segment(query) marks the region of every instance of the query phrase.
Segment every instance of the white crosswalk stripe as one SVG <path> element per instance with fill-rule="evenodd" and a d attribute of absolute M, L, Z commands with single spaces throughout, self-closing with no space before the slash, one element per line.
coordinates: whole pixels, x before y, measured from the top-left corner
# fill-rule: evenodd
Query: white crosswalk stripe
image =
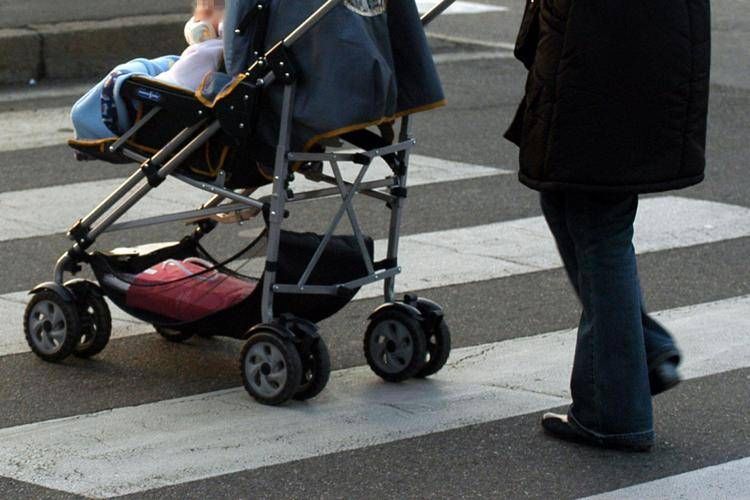
<path fill-rule="evenodd" d="M 2 113 L 0 132 L 0 152 L 6 152 L 24 149 L 52 146 L 64 144 L 73 136 L 73 131 L 69 107 L 56 108 L 16 111 Z"/>
<path fill-rule="evenodd" d="M 482 3 L 465 1 L 456 1 L 445 13 L 449 15 L 462 14 L 482 14 L 496 12 L 504 12 L 508 10 L 508 7 L 492 5 L 486 3 Z M 436 0 L 417 0 L 416 2 L 420 12 L 424 13 L 428 11 L 438 3 Z"/>
<path fill-rule="evenodd" d="M 241 388 L 0 430 L 0 475 L 72 493 L 101 497 L 119 495 L 363 447 L 511 417 L 565 404 L 568 399 L 567 379 L 575 343 L 575 331 L 565 331 L 456 350 L 448 367 L 431 381 L 413 381 L 397 387 L 377 382 L 365 367 L 334 372 L 328 391 L 312 404 L 269 409 L 252 403 Z M 750 323 L 750 296 L 730 300 L 667 311 L 656 316 L 676 332 L 685 355 L 684 376 L 692 378 L 750 366 L 750 344 L 746 338 Z M 717 335 L 706 343 L 705 332 L 712 327 Z M 76 471 L 87 471 L 85 479 Z"/>
<path fill-rule="evenodd" d="M 660 500 L 668 498 L 675 499 L 728 500 L 742 500 L 750 498 L 750 457 L 685 473 L 587 498 L 586 500 Z"/>
<path fill-rule="evenodd" d="M 536 217 L 474 227 L 404 236 L 400 245 L 400 260 L 404 272 L 397 280 L 397 291 L 401 293 L 485 281 L 561 267 L 561 262 L 543 218 Z M 640 254 L 716 242 L 750 235 L 750 209 L 718 203 L 679 197 L 668 196 L 644 199 L 636 223 L 636 248 Z M 0 296 L 0 310 L 8 320 L 0 325 L 0 355 L 28 351 L 26 343 L 20 335 L 23 310 L 27 297 L 24 291 Z M 116 336 L 123 337 L 141 334 L 151 331 L 150 327 L 134 322 L 118 312 L 115 318 L 117 323 Z M 382 283 L 375 283 L 364 288 L 356 298 L 361 299 L 377 297 L 382 294 Z M 376 241 L 376 258 L 384 258 L 388 241 Z"/>
<path fill-rule="evenodd" d="M 110 179 L 50 187 L 0 193 L 0 211 L 3 215 L 5 223 L 0 230 L 0 241 L 49 235 L 65 232 L 70 225 L 85 214 L 119 186 L 123 179 Z M 136 205 L 122 220 L 129 220 L 142 217 L 195 209 L 209 198 L 209 194 L 170 178 L 158 189 L 153 191 Z M 409 185 L 415 186 L 510 174 L 510 170 L 487 167 L 414 155 L 409 176 Z M 390 171 L 388 166 L 381 160 L 373 163 L 364 180 L 384 179 Z M 296 191 L 321 188 L 321 184 L 308 181 L 302 177 L 293 184 Z M 356 175 L 356 171 L 343 164 L 345 178 Z M 255 195 L 260 197 L 271 192 L 268 187 L 264 187 Z M 129 173 L 134 168 L 126 165 L 122 173 Z M 60 199 L 73 202 L 60 203 Z M 28 200 L 34 200 L 33 207 Z"/>

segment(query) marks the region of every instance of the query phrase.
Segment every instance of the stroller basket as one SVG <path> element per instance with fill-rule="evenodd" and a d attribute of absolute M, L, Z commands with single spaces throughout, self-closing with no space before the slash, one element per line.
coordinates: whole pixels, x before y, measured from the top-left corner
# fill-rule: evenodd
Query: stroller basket
<path fill-rule="evenodd" d="M 179 242 L 106 252 L 97 252 L 92 256 L 91 265 L 104 292 L 116 305 L 131 315 L 159 327 L 190 331 L 204 335 L 220 335 L 245 340 L 251 327 L 262 322 L 261 312 L 263 276 L 251 277 L 237 273 L 224 265 L 220 265 L 191 237 Z M 217 310 L 202 318 L 187 322 L 181 322 L 148 310 L 133 308 L 127 297 L 138 286 L 136 277 L 153 266 L 171 259 L 201 258 L 217 264 L 213 267 L 224 275 L 248 281 L 256 286 L 247 298 L 225 310 Z M 368 275 L 357 244 L 352 236 L 333 236 L 309 280 L 310 286 L 336 286 L 337 294 L 279 294 L 274 302 L 277 315 L 293 315 L 317 323 L 335 314 L 348 304 L 360 289 L 355 281 Z M 276 278 L 279 283 L 297 283 L 324 236 L 311 233 L 281 231 L 280 250 Z M 265 232 L 243 251 L 243 258 L 250 259 L 261 256 L 266 251 L 267 239 Z M 158 294 L 160 286 L 164 288 L 174 287 L 177 283 L 170 282 L 152 288 Z M 373 253 L 373 240 L 366 238 L 370 259 Z M 355 282 L 355 286 L 339 285 L 346 282 Z"/>

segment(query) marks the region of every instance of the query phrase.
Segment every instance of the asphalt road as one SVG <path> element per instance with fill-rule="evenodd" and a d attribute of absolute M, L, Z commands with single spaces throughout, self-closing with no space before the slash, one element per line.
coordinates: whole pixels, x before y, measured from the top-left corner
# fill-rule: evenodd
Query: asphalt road
<path fill-rule="evenodd" d="M 605 492 L 750 456 L 750 362 L 734 368 L 695 378 L 656 400 L 657 448 L 652 454 L 634 456 L 575 447 L 550 440 L 539 431 L 537 412 L 366 446 L 135 493 L 132 498 L 386 498 L 574 498 Z M 0 356 L 0 430 L 66 417 L 141 405 L 237 387 L 237 341 L 195 339 L 182 346 L 169 345 L 155 334 L 116 339 L 95 362 L 73 360 L 61 365 L 45 365 L 28 352 Z M 519 100 L 525 78 L 521 65 L 503 55 L 477 60 L 470 56 L 478 52 L 499 51 L 514 38 L 521 2 L 492 1 L 509 8 L 507 12 L 449 16 L 436 23 L 432 32 L 454 39 L 472 39 L 476 45 L 455 45 L 456 61 L 439 65 L 450 106 L 414 119 L 419 155 L 503 169 L 516 169 L 516 149 L 501 138 Z M 676 194 L 681 197 L 750 208 L 750 180 L 745 172 L 750 151 L 750 37 L 750 6 L 739 0 L 723 0 L 714 4 L 715 46 L 708 148 L 708 177 L 704 184 Z M 579 311 L 560 268 L 439 287 L 423 293 L 446 306 L 456 348 L 530 337 L 575 326 Z M 649 307 L 659 311 L 750 295 L 750 235 L 721 241 L 650 253 L 640 257 L 640 270 Z M 412 187 L 403 232 L 410 236 L 540 216 L 536 194 L 521 187 L 512 175 L 500 175 Z M 0 194 L 28 191 L 28 210 L 35 211 L 34 189 L 123 177 L 123 167 L 76 163 L 63 145 L 0 152 Z M 25 290 L 49 278 L 55 259 L 66 249 L 66 238 L 60 234 L 26 238 L 0 238 L 0 296 Z M 364 365 L 360 342 L 368 313 L 379 304 L 378 299 L 360 300 L 321 325 L 337 370 Z M 122 16 L 123 2 L 99 2 L 95 11 L 84 2 L 0 2 L 1 22 L 13 26 L 62 20 L 68 17 L 93 19 Z M 0 498 L 65 498 L 77 496 L 8 477 L 0 473 Z M 185 228 L 177 226 L 103 238 L 103 247 L 181 237 Z M 73 96 L 4 100 L 0 92 L 0 124 L 9 111 L 71 105 Z M 292 229 L 320 230 L 335 204 L 326 201 L 290 219 Z M 376 239 L 386 235 L 382 207 L 365 201 L 359 205 L 363 224 Z M 126 2 L 131 13 L 168 13 L 184 7 L 185 0 L 165 2 Z M 241 245 L 235 228 L 224 228 L 212 242 L 213 249 L 229 254 Z M 237 434 L 237 442 L 254 438 Z"/>

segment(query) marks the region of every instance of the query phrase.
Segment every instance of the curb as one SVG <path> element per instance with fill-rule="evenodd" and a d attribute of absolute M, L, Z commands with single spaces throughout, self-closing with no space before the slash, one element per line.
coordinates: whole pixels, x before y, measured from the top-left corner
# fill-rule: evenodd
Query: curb
<path fill-rule="evenodd" d="M 27 29 L 1 29 L 0 34 L 0 77 L 0 83 L 9 83 L 26 82 L 35 77 L 40 71 L 42 39 L 35 31 Z"/>
<path fill-rule="evenodd" d="M 90 78 L 107 74 L 114 66 L 138 57 L 152 58 L 168 54 L 179 54 L 186 48 L 182 33 L 188 14 L 170 14 L 168 15 L 127 17 L 104 21 L 67 22 L 52 24 L 40 24 L 18 29 L 0 29 L 0 84 L 25 83 L 32 79 L 39 80 L 43 78 L 60 79 Z"/>
<path fill-rule="evenodd" d="M 182 34 L 188 14 L 168 14 L 162 15 L 125 17 L 102 21 L 63 22 L 52 24 L 40 24 L 14 29 L 0 29 L 0 84 L 25 84 L 32 80 L 52 79 L 57 80 L 84 79 L 100 79 L 110 72 L 114 67 L 137 57 L 152 58 L 170 54 L 180 54 L 187 47 Z M 508 50 L 508 44 L 479 44 L 475 41 L 429 33 L 430 41 L 436 54 L 454 51 L 457 46 L 473 50 Z"/>

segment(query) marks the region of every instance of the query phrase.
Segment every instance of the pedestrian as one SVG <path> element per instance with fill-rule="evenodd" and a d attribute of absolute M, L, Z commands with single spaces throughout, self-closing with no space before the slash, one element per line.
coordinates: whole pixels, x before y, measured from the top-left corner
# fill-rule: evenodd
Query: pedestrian
<path fill-rule="evenodd" d="M 679 384 L 680 354 L 670 334 L 646 312 L 638 275 L 632 234 L 640 194 L 689 187 L 704 179 L 710 56 L 710 0 L 638 1 L 628 0 L 528 0 L 516 48 L 516 54 L 529 71 L 523 100 L 506 137 L 520 147 L 520 182 L 541 192 L 541 208 L 555 239 L 570 280 L 582 306 L 571 384 L 573 402 L 565 416 L 549 413 L 542 417 L 542 427 L 552 436 L 591 445 L 634 451 L 648 451 L 654 444 L 652 397 Z"/>

